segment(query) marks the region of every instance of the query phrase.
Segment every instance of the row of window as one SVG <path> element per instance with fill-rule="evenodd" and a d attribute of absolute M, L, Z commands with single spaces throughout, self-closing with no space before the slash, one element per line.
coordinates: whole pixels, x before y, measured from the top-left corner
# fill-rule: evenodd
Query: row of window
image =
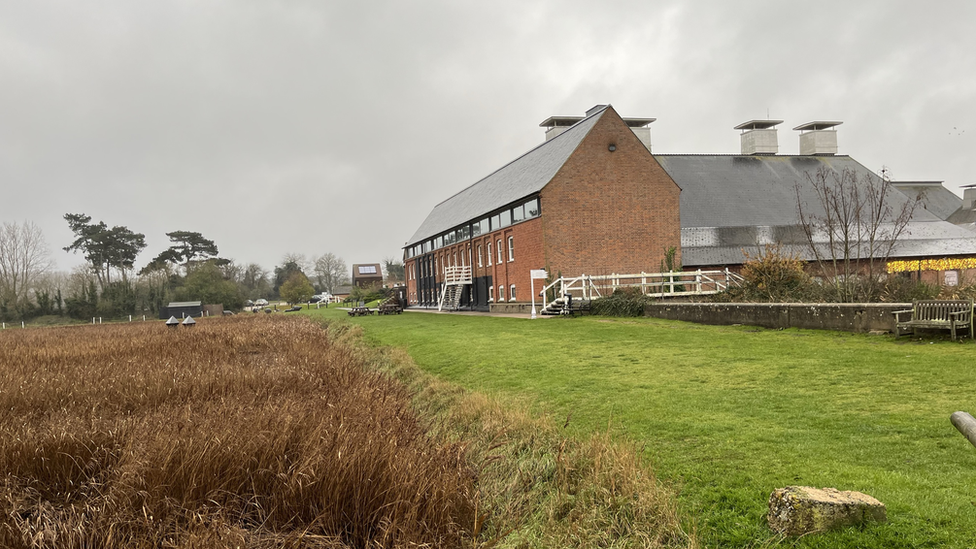
<path fill-rule="evenodd" d="M 514 261 L 514 237 L 509 235 L 507 240 L 508 262 Z M 503 242 L 501 238 L 496 241 L 497 257 L 497 262 L 500 266 L 503 262 Z M 480 243 L 477 247 L 477 255 L 478 267 L 484 267 L 484 262 L 483 247 Z M 487 242 L 487 265 L 492 266 L 492 242 Z M 416 279 L 416 273 L 414 270 L 415 263 L 410 263 L 408 273 L 408 279 Z M 459 264 L 456 252 L 453 257 L 454 267 Z M 465 267 L 465 261 L 464 254 L 462 251 L 460 265 Z M 436 273 L 436 256 L 433 260 L 433 269 Z M 447 265 L 442 263 L 441 270 L 443 271 Z M 451 258 L 449 254 L 447 264 Z"/>
<path fill-rule="evenodd" d="M 513 284 L 509 286 L 509 296 L 508 301 L 513 302 L 517 300 L 516 285 Z M 505 285 L 499 285 L 498 290 L 499 302 L 506 302 L 505 293 Z M 488 290 L 488 302 L 491 303 L 495 301 L 494 297 L 495 295 L 495 288 L 489 285 Z M 410 293 L 413 303 L 417 303 L 417 292 Z"/>
<path fill-rule="evenodd" d="M 411 247 L 407 248 L 407 257 L 413 257 L 494 231 L 528 219 L 540 216 L 540 204 L 538 198 L 534 198 L 526 202 L 463 226 Z"/>
<path fill-rule="evenodd" d="M 498 301 L 502 302 L 506 301 L 505 296 L 505 289 L 504 285 L 498 285 Z M 513 283 L 510 287 L 509 301 L 516 301 L 516 287 Z M 488 302 L 494 302 L 494 288 L 489 286 L 488 291 Z"/>
<path fill-rule="evenodd" d="M 508 262 L 514 261 L 514 236 L 508 236 Z M 501 238 L 496 241 L 497 247 L 497 264 L 503 264 L 503 244 Z M 478 267 L 484 267 L 483 256 L 483 248 L 480 243 L 477 248 Z M 487 265 L 492 266 L 492 242 L 487 242 Z"/>

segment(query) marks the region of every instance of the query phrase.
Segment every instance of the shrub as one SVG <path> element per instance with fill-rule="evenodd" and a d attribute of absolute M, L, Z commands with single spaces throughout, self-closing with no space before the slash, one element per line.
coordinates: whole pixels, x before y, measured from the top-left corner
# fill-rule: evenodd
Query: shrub
<path fill-rule="evenodd" d="M 653 302 L 653 299 L 643 294 L 636 288 L 628 288 L 624 289 L 617 289 L 609 296 L 594 300 L 592 304 L 591 310 L 593 314 L 605 316 L 626 317 L 636 317 L 643 316 L 647 304 Z"/>
<path fill-rule="evenodd" d="M 760 248 L 757 255 L 754 256 L 743 250 L 746 260 L 742 268 L 742 274 L 746 282 L 746 291 L 758 300 L 765 301 L 795 301 L 801 298 L 811 279 L 804 270 L 804 262 L 792 254 L 786 254 L 778 243 Z"/>

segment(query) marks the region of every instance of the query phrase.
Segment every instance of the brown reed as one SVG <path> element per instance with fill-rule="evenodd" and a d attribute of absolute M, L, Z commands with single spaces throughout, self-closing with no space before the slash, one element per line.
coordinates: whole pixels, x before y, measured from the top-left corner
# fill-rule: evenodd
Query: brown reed
<path fill-rule="evenodd" d="M 275 547 L 448 547 L 468 545 L 476 522 L 476 480 L 461 444 L 433 440 L 412 411 L 408 391 L 384 374 L 363 367 L 361 355 L 347 345 L 331 343 L 322 329 L 305 319 L 260 316 L 205 319 L 193 328 L 171 329 L 152 323 L 6 331 L 0 334 L 0 544 L 10 548 Z"/>

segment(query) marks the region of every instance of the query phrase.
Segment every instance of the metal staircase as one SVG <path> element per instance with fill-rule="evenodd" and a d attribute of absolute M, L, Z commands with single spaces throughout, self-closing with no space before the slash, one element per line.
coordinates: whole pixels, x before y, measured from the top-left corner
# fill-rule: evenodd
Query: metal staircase
<path fill-rule="evenodd" d="M 444 280 L 438 306 L 438 311 L 444 310 L 445 306 L 450 310 L 458 310 L 460 302 L 465 286 L 470 286 L 472 282 L 472 271 L 470 266 L 445 267 Z"/>

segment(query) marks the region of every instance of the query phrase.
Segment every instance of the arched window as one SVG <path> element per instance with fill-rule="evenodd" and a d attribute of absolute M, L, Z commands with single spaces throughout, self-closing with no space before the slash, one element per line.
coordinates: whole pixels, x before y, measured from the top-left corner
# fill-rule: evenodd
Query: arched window
<path fill-rule="evenodd" d="M 510 261 L 514 261 L 514 237 L 509 235 L 508 240 L 508 260 Z"/>
<path fill-rule="evenodd" d="M 478 244 L 478 266 L 481 267 L 483 266 L 482 256 L 482 245 Z"/>
<path fill-rule="evenodd" d="M 516 287 L 514 284 L 510 286 L 510 291 L 509 300 L 512 301 L 516 301 Z"/>
<path fill-rule="evenodd" d="M 497 262 L 500 264 L 504 263 L 503 262 L 503 251 L 502 240 L 498 239 L 500 240 L 497 240 Z"/>
<path fill-rule="evenodd" d="M 504 302 L 505 300 L 505 289 L 503 285 L 498 286 L 498 301 L 500 302 Z"/>
<path fill-rule="evenodd" d="M 493 303 L 494 299 L 494 288 L 495 287 L 489 286 L 488 291 L 489 295 L 488 296 L 488 301 Z"/>
<path fill-rule="evenodd" d="M 492 265 L 492 243 L 488 241 L 487 246 L 487 263 L 489 266 Z"/>

